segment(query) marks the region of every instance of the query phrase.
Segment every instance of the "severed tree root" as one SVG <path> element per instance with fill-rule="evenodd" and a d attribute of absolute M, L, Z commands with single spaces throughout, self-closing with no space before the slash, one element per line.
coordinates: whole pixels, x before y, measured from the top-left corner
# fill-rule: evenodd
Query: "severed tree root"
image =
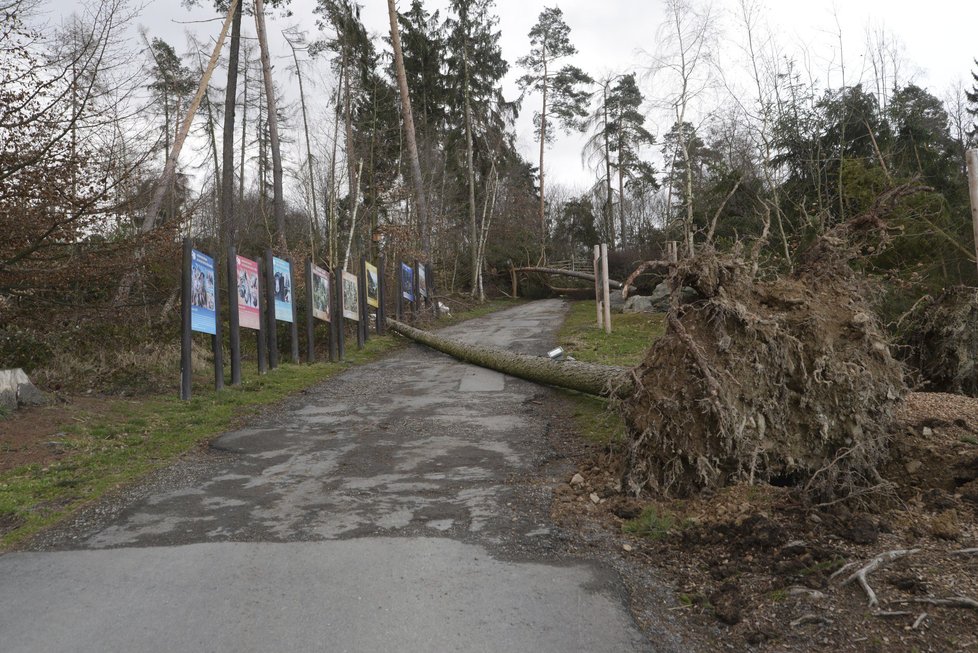
<path fill-rule="evenodd" d="M 842 585 L 846 585 L 855 580 L 858 580 L 860 585 L 869 599 L 868 607 L 873 608 L 878 606 L 879 602 L 875 593 L 868 583 L 867 576 L 881 565 L 888 562 L 919 552 L 919 549 L 911 549 L 907 550 L 895 550 L 883 553 L 875 557 L 864 566 L 851 575 L 843 581 Z"/>
<path fill-rule="evenodd" d="M 907 602 L 926 604 L 945 607 L 957 607 L 978 610 L 978 601 L 967 597 L 959 596 L 945 598 L 919 598 L 911 599 Z"/>
<path fill-rule="evenodd" d="M 790 627 L 794 628 L 803 625 L 813 623 L 828 625 L 833 624 L 832 620 L 824 616 L 811 613 L 807 613 L 794 620 L 789 623 Z"/>
<path fill-rule="evenodd" d="M 951 552 L 951 555 L 978 555 L 978 548 L 969 548 L 965 549 L 957 550 Z"/>

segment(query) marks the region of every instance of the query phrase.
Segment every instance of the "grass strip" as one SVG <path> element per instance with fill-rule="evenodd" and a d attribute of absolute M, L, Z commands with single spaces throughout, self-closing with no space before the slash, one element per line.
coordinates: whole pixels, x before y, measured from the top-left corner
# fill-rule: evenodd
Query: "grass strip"
<path fill-rule="evenodd" d="M 557 336 L 557 343 L 571 356 L 580 361 L 610 365 L 633 367 L 641 362 L 653 341 L 664 333 L 665 315 L 660 313 L 644 313 L 612 314 L 612 333 L 608 334 L 597 328 L 595 305 L 593 301 L 573 301 Z M 575 404 L 573 417 L 578 433 L 587 440 L 603 445 L 624 438 L 627 429 L 619 413 L 610 409 L 606 399 L 567 392 Z"/>

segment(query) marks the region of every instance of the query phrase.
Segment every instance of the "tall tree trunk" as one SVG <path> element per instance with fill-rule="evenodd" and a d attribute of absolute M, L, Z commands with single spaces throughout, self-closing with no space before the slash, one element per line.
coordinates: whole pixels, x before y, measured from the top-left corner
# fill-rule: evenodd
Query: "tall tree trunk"
<path fill-rule="evenodd" d="M 540 124 L 540 139 L 539 170 L 540 188 L 539 215 L 541 231 L 541 250 L 540 263 L 546 263 L 546 243 L 547 237 L 545 210 L 545 180 L 544 163 L 546 136 L 547 118 L 548 83 L 548 74 L 546 57 L 544 59 L 544 65 L 541 119 Z M 542 52 L 546 53 L 546 41 L 543 42 Z"/>
<path fill-rule="evenodd" d="M 469 66 L 467 48 L 463 47 L 464 89 L 464 113 L 466 140 L 466 161 L 467 171 L 470 237 L 471 273 L 472 283 L 471 296 L 476 297 L 478 293 L 480 264 L 479 255 L 479 235 L 476 214 L 475 180 L 471 109 L 469 89 Z"/>
<path fill-rule="evenodd" d="M 406 140 L 414 183 L 422 251 L 426 260 L 430 257 L 430 235 L 428 227 L 428 212 L 425 197 L 414 124 L 397 22 L 397 12 L 394 0 L 388 0 L 388 7 L 390 23 L 391 37 L 402 107 Z"/>
<path fill-rule="evenodd" d="M 283 172 L 278 127 L 276 102 L 264 16 L 264 0 L 255 0 L 255 11 L 256 29 L 258 38 L 265 89 L 267 108 L 267 120 L 272 160 L 274 197 L 273 204 L 277 244 L 285 246 L 285 213 L 283 187 Z"/>
<path fill-rule="evenodd" d="M 610 151 L 610 140 L 608 132 L 608 122 L 607 99 L 608 81 L 603 85 L 603 112 L 605 151 L 606 174 L 606 201 L 604 213 L 604 219 L 611 247 L 615 246 L 612 181 Z M 619 149 L 619 157 L 622 156 Z M 624 240 L 621 245 L 624 246 Z"/>
<path fill-rule="evenodd" d="M 618 150 L 618 158 L 619 206 L 619 221 L 620 223 L 619 234 L 621 242 L 621 249 L 624 250 L 626 246 L 626 227 L 625 206 L 624 183 L 624 168 L 622 160 L 624 149 L 623 134 L 619 137 Z"/>
<path fill-rule="evenodd" d="M 189 108 L 179 131 L 175 137 L 172 149 L 169 153 L 164 170 L 150 203 L 141 230 L 144 234 L 154 228 L 159 208 L 168 189 L 172 183 L 176 169 L 176 163 L 195 114 L 198 108 L 213 71 L 217 64 L 221 50 L 233 17 L 233 13 L 238 4 L 238 0 L 231 0 L 229 12 L 225 20 L 210 60 L 198 87 L 196 94 Z"/>
<path fill-rule="evenodd" d="M 213 107 L 208 94 L 205 93 L 202 101 L 206 110 L 208 143 L 210 148 L 215 176 L 215 182 L 213 196 L 215 204 L 213 213 L 216 221 L 216 234 L 220 242 L 224 243 L 225 229 L 221 216 L 219 191 L 222 187 L 222 170 L 218 156 L 216 142 L 216 122 Z M 203 63 L 200 57 L 200 51 L 195 41 L 194 46 L 196 52 L 200 72 L 202 76 L 204 71 Z"/>
<path fill-rule="evenodd" d="M 334 129 L 333 133 L 330 166 L 329 212 L 328 219 L 328 252 L 329 264 L 331 268 L 337 265 L 338 229 L 338 223 L 336 199 L 338 193 L 337 168 L 338 143 L 341 106 L 341 100 L 346 72 L 346 52 L 345 47 L 341 55 L 340 79 L 336 90 L 335 103 Z"/>
<path fill-rule="evenodd" d="M 237 82 L 239 71 L 241 23 L 243 13 L 239 4 L 234 13 L 231 31 L 225 101 L 225 109 L 223 125 L 222 154 L 223 163 L 222 168 L 224 173 L 221 179 L 220 220 L 223 236 L 223 248 L 225 252 L 227 247 L 236 242 L 237 234 L 237 226 L 235 208 L 233 199 L 234 189 L 234 133 L 236 104 Z"/>
<path fill-rule="evenodd" d="M 287 40 L 291 49 L 296 69 L 300 95 L 300 103 L 304 129 L 309 176 L 310 191 L 312 203 L 312 218 L 310 222 L 310 249 L 315 259 L 315 227 L 318 223 L 318 211 L 315 184 L 315 176 L 311 146 L 306 104 L 301 70 L 295 47 L 291 41 Z"/>
<path fill-rule="evenodd" d="M 245 176 L 244 178 L 247 146 L 247 120 L 248 98 L 248 81 L 250 62 L 246 61 L 244 66 L 243 87 L 242 115 L 241 124 L 241 149 L 239 167 L 238 208 L 242 207 L 244 200 Z M 236 242 L 238 222 L 235 218 L 233 221 L 234 230 L 234 234 L 231 238 L 231 242 Z M 233 139 L 228 139 L 231 140 L 233 145 Z"/>

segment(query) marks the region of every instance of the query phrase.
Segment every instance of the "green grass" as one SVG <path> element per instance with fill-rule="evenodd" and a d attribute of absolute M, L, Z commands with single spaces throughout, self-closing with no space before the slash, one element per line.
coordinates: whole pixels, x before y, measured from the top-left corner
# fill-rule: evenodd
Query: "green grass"
<path fill-rule="evenodd" d="M 612 314 L 612 334 L 607 334 L 596 326 L 595 304 L 590 301 L 572 302 L 566 318 L 557 335 L 558 344 L 571 356 L 580 361 L 629 367 L 638 365 L 643 359 L 651 343 L 664 332 L 664 314 Z M 605 444 L 623 439 L 626 432 L 625 425 L 619 413 L 608 409 L 607 401 L 600 398 L 568 392 L 575 402 L 574 417 L 576 429 L 585 439 L 598 443 Z"/>
<path fill-rule="evenodd" d="M 558 334 L 558 344 L 577 360 L 611 365 L 634 366 L 640 363 L 653 340 L 664 333 L 665 317 L 660 313 L 612 314 L 612 333 L 608 334 L 597 328 L 595 306 L 591 301 L 572 302 L 567 318 Z"/>
<path fill-rule="evenodd" d="M 57 442 L 64 454 L 60 460 L 46 466 L 28 465 L 0 474 L 0 524 L 17 524 L 16 528 L 0 537 L 0 549 L 13 546 L 63 519 L 80 508 L 156 469 L 172 463 L 183 454 L 223 433 L 245 423 L 267 406 L 274 405 L 290 395 L 315 385 L 350 367 L 378 359 L 407 341 L 394 335 L 372 336 L 362 351 L 348 340 L 345 362 L 304 365 L 283 364 L 261 377 L 252 366 L 243 366 L 243 385 L 214 392 L 211 377 L 195 376 L 192 400 L 182 401 L 171 394 L 110 401 L 102 412 L 74 414 L 74 423 L 61 429 L 67 434 Z M 456 314 L 433 324 L 439 326 L 458 323 L 515 305 L 513 301 L 493 301 Z"/>
<path fill-rule="evenodd" d="M 625 522 L 622 527 L 624 532 L 655 540 L 660 540 L 666 537 L 672 530 L 685 526 L 674 514 L 668 511 L 658 509 L 654 506 L 647 506 L 639 517 Z"/>
<path fill-rule="evenodd" d="M 960 441 L 963 443 L 975 445 L 978 445 L 978 437 L 969 435 L 960 437 Z"/>

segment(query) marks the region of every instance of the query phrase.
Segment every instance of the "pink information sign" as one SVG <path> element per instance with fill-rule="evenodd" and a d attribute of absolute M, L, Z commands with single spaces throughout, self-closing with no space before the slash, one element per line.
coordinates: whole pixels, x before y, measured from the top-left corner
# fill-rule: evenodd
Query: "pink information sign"
<path fill-rule="evenodd" d="M 239 321 L 240 327 L 258 330 L 260 326 L 259 315 L 259 287 L 258 266 L 257 262 L 240 256 L 236 256 Z"/>

